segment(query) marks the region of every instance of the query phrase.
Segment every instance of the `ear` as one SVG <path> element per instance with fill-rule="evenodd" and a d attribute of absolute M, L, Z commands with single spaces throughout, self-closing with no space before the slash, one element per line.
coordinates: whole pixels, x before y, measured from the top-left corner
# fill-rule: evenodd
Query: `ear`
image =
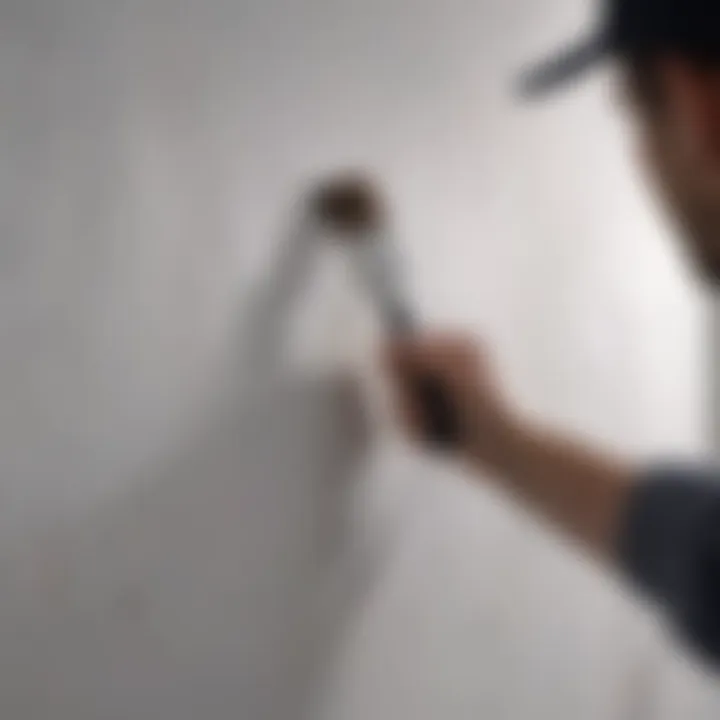
<path fill-rule="evenodd" d="M 714 70 L 701 67 L 684 58 L 676 57 L 670 57 L 660 60 L 658 69 L 664 85 L 669 117 L 685 150 L 699 162 L 705 163 L 709 161 L 720 164 L 720 73 Z"/>

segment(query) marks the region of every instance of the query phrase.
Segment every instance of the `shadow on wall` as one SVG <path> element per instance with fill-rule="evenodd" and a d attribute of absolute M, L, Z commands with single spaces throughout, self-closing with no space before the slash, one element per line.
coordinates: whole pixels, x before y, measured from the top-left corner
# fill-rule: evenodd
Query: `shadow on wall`
<path fill-rule="evenodd" d="M 337 626 L 352 608 L 350 601 L 366 568 L 348 555 L 353 549 L 347 514 L 367 439 L 353 391 L 343 383 L 323 379 L 275 386 L 240 401 L 230 395 L 198 438 L 148 481 L 76 523 L 35 538 L 30 546 L 5 559 L 0 629 L 3 640 L 0 710 L 4 716 L 88 720 L 103 718 L 192 719 L 232 715 L 244 719 L 297 717 Z"/>

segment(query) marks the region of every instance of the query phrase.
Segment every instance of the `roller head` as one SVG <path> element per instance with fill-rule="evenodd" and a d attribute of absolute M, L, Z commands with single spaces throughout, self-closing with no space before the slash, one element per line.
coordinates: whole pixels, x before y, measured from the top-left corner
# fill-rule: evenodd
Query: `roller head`
<path fill-rule="evenodd" d="M 388 211 L 379 186 L 367 177 L 355 174 L 347 174 L 329 180 L 321 184 L 311 195 L 311 208 L 313 213 L 327 229 L 339 235 L 343 240 L 361 238 L 384 229 L 388 221 Z"/>

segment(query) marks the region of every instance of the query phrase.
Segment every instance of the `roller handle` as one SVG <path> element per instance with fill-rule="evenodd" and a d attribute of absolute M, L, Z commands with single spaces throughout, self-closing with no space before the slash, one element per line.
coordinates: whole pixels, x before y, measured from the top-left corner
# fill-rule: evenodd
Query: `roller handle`
<path fill-rule="evenodd" d="M 334 179 L 318 190 L 312 203 L 315 216 L 329 229 L 342 237 L 347 244 L 358 252 L 357 262 L 368 290 L 377 303 L 389 331 L 392 335 L 414 335 L 418 325 L 412 311 L 399 287 L 395 258 L 391 250 L 391 239 L 380 237 L 388 233 L 387 224 L 388 209 L 381 193 L 372 181 L 355 173 Z M 409 379 L 410 390 L 417 398 L 425 427 L 425 441 L 438 450 L 449 451 L 458 449 L 462 440 L 461 417 L 450 394 L 439 377 L 423 376 Z"/>
<path fill-rule="evenodd" d="M 451 396 L 441 379 L 432 375 L 417 376 L 411 379 L 412 390 L 418 400 L 423 426 L 423 433 L 425 441 L 434 448 L 444 451 L 458 450 L 462 440 L 462 430 L 459 413 Z"/>
<path fill-rule="evenodd" d="M 462 442 L 462 424 L 460 414 L 451 394 L 441 378 L 431 374 L 424 374 L 409 379 L 409 390 L 417 400 L 423 426 L 423 434 L 425 442 L 436 449 L 447 452 L 458 450 Z M 390 308 L 386 308 L 384 313 L 389 331 L 396 336 L 408 337 L 417 333 L 420 325 L 415 313 L 410 311 L 406 303 L 396 303 Z"/>

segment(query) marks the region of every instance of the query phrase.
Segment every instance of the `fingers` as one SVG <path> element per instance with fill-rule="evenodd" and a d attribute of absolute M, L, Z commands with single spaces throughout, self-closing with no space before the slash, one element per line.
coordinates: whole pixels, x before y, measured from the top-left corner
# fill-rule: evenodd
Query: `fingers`
<path fill-rule="evenodd" d="M 385 370 L 398 381 L 409 375 L 425 372 L 447 378 L 455 383 L 464 381 L 477 374 L 481 353 L 478 344 L 465 336 L 445 334 L 392 342 L 386 349 L 384 360 Z"/>
<path fill-rule="evenodd" d="M 480 351 L 477 344 L 465 336 L 444 334 L 394 342 L 387 348 L 383 359 L 386 373 L 392 382 L 395 406 L 399 421 L 414 438 L 423 438 L 429 419 L 427 415 L 429 409 L 421 404 L 422 398 L 418 391 L 422 378 L 431 378 L 439 382 L 447 391 L 458 412 L 464 415 L 464 405 L 477 387 Z"/>

